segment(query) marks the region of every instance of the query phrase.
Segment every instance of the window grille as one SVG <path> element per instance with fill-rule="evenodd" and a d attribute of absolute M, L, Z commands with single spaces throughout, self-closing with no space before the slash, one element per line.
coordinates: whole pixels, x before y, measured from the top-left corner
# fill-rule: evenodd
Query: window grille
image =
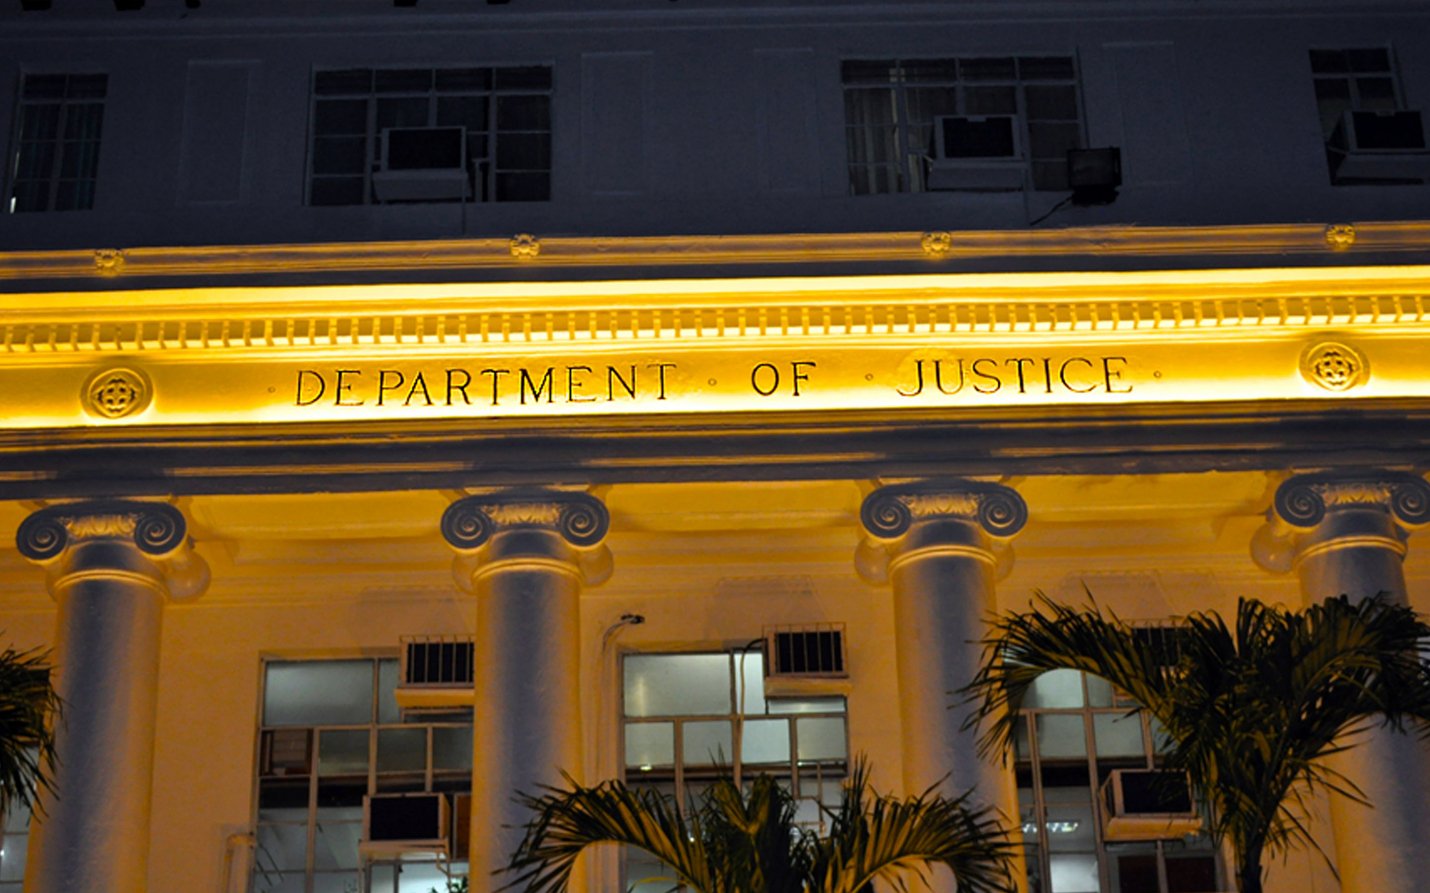
<path fill-rule="evenodd" d="M 92 209 L 94 203 L 107 74 L 37 74 L 24 76 L 21 92 L 15 146 L 11 156 L 11 185 L 7 210 L 12 213 Z"/>

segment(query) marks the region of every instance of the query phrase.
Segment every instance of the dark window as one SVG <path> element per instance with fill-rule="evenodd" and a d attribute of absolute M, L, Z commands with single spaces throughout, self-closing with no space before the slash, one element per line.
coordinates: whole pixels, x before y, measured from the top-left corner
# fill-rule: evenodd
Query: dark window
<path fill-rule="evenodd" d="M 1421 113 L 1406 107 L 1392 53 L 1388 47 L 1340 49 L 1314 49 L 1310 51 L 1311 71 L 1331 182 L 1338 185 L 1385 183 L 1418 183 L 1424 180 L 1423 154 L 1427 146 Z"/>
<path fill-rule="evenodd" d="M 11 184 L 8 206 L 10 213 L 91 209 L 93 205 L 107 78 L 105 74 L 51 74 L 24 76 L 14 148 L 11 154 Z"/>
<path fill-rule="evenodd" d="M 842 66 L 850 190 L 854 195 L 928 191 L 930 166 L 943 150 L 947 158 L 1004 159 L 1025 167 L 1031 188 L 1038 190 L 1068 190 L 1067 150 L 1083 147 L 1076 67 L 1072 57 L 1023 57 L 1019 56 L 899 60 L 848 60 Z"/>
<path fill-rule="evenodd" d="M 317 71 L 313 81 L 308 203 L 314 205 L 345 205 L 395 201 L 545 201 L 550 199 L 552 70 L 548 66 L 434 69 L 357 69 Z M 389 172 L 408 171 L 409 185 L 383 188 Z"/>

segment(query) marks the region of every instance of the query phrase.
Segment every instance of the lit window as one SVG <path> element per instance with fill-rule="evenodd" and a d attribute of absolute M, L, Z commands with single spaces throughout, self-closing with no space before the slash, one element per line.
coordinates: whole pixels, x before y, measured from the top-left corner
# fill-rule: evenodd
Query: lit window
<path fill-rule="evenodd" d="M 1016 733 L 1016 770 L 1023 837 L 1027 850 L 1030 893 L 1203 893 L 1226 888 L 1217 881 L 1222 872 L 1213 841 L 1201 834 L 1165 840 L 1108 841 L 1104 835 L 1106 802 L 1098 794 L 1116 770 L 1131 771 L 1155 768 L 1164 733 L 1156 722 L 1140 712 L 1128 714 L 1136 705 L 1103 680 L 1071 670 L 1056 670 L 1040 675 L 1028 695 Z M 1139 629 L 1140 637 L 1174 643 L 1167 629 Z"/>
<path fill-rule="evenodd" d="M 853 60 L 842 63 L 850 192 L 856 195 L 926 191 L 946 188 L 1068 190 L 1067 151 L 1083 146 L 1075 59 L 1071 57 L 970 57 L 909 60 Z"/>
<path fill-rule="evenodd" d="M 17 806 L 10 813 L 0 818 L 0 893 L 20 893 L 23 883 L 29 838 L 30 810 Z"/>
<path fill-rule="evenodd" d="M 10 213 L 77 210 L 93 208 L 107 77 L 103 74 L 50 74 L 25 76 L 22 84 L 15 146 L 11 156 L 11 187 L 7 206 Z"/>
<path fill-rule="evenodd" d="M 1315 49 L 1310 51 L 1311 70 L 1332 184 L 1421 183 L 1430 172 L 1422 114 L 1406 107 L 1390 48 L 1384 47 L 1342 49 Z"/>
<path fill-rule="evenodd" d="M 394 879 L 401 872 L 403 889 L 445 890 L 449 876 L 464 873 L 473 746 L 471 712 L 402 716 L 395 703 L 398 660 L 359 659 L 323 661 L 270 661 L 265 665 L 259 753 L 258 804 L 252 887 L 253 893 L 320 893 L 357 888 L 364 869 L 373 889 L 397 890 Z M 363 835 L 363 800 L 369 794 L 443 793 L 450 799 L 449 862 L 373 860 L 363 864 L 358 844 Z"/>
<path fill-rule="evenodd" d="M 317 71 L 313 80 L 308 200 L 311 205 L 343 205 L 419 201 L 546 201 L 550 197 L 552 68 L 541 66 L 444 69 L 357 69 Z"/>
<path fill-rule="evenodd" d="M 746 778 L 762 773 L 776 777 L 800 799 L 796 821 L 817 831 L 826 818 L 823 810 L 836 808 L 842 801 L 842 783 L 848 771 L 848 745 L 845 698 L 835 695 L 784 698 L 764 697 L 764 655 L 758 650 L 693 654 L 631 654 L 623 660 L 624 774 L 629 786 L 656 789 L 684 805 L 714 779 L 739 771 Z M 671 884 L 652 879 L 667 873 L 644 853 L 627 851 L 625 871 L 632 893 L 666 893 Z"/>

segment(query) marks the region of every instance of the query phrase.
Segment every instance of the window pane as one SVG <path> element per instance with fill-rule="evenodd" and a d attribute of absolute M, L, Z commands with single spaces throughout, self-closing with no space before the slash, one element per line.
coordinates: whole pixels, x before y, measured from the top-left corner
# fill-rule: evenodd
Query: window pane
<path fill-rule="evenodd" d="M 473 729 L 467 725 L 463 727 L 434 727 L 432 731 L 433 766 L 435 770 L 471 770 L 473 757 Z"/>
<path fill-rule="evenodd" d="M 370 69 L 353 69 L 351 70 L 329 71 L 316 72 L 314 80 L 314 92 L 320 95 L 347 94 L 365 94 L 371 92 L 373 73 Z"/>
<path fill-rule="evenodd" d="M 545 171 L 551 168 L 550 147 L 550 135 L 546 133 L 501 133 L 497 140 L 497 167 L 501 170 L 528 170 Z"/>
<path fill-rule="evenodd" d="M 269 871 L 303 870 L 306 866 L 307 828 L 305 823 L 294 824 L 258 825 L 255 857 L 259 867 Z"/>
<path fill-rule="evenodd" d="M 28 835 L 24 834 L 4 836 L 4 849 L 0 853 L 0 881 L 22 881 L 24 876 L 27 855 L 28 841 Z"/>
<path fill-rule="evenodd" d="M 322 138 L 315 139 L 313 154 L 313 170 L 315 174 L 338 174 L 343 173 L 362 174 L 367 163 L 367 144 L 365 135 L 356 137 Z"/>
<path fill-rule="evenodd" d="M 1023 80 L 1074 80 L 1076 75 L 1074 61 L 1071 57 L 1024 57 L 1018 59 L 1019 74 Z"/>
<path fill-rule="evenodd" d="M 517 95 L 515 96 L 497 96 L 496 101 L 496 122 L 499 130 L 550 130 L 550 97 L 543 95 Z"/>
<path fill-rule="evenodd" d="M 652 767 L 674 766 L 674 723 L 665 722 L 659 723 L 637 723 L 627 724 L 624 729 L 625 741 L 626 767 L 630 768 L 646 770 Z"/>
<path fill-rule="evenodd" d="M 1096 714 L 1093 718 L 1096 752 L 1099 757 L 1111 757 L 1128 756 L 1139 757 L 1144 755 L 1141 723 L 1139 715 Z"/>
<path fill-rule="evenodd" d="M 472 68 L 468 69 L 442 69 L 437 71 L 435 80 L 436 90 L 440 92 L 464 92 L 490 89 L 492 70 L 488 68 Z"/>
<path fill-rule="evenodd" d="M 315 121 L 315 133 L 322 135 L 365 135 L 368 126 L 367 115 L 368 101 L 363 99 L 331 100 L 317 102 L 314 109 Z"/>
<path fill-rule="evenodd" d="M 742 673 L 736 695 L 738 702 L 735 708 L 746 715 L 758 715 L 766 712 L 766 702 L 764 696 L 764 654 L 759 651 L 746 651 L 736 656 L 737 673 Z"/>
<path fill-rule="evenodd" d="M 550 177 L 548 173 L 499 173 L 495 179 L 496 201 L 545 201 L 549 199 L 550 187 Z"/>
<path fill-rule="evenodd" d="M 1386 77 L 1363 77 L 1356 80 L 1356 88 L 1360 98 L 1359 107 L 1364 110 L 1394 110 L 1397 106 L 1393 81 Z"/>
<path fill-rule="evenodd" d="M 460 126 L 470 130 L 484 130 L 488 125 L 488 99 L 484 96 L 463 96 L 461 97 L 442 97 L 437 100 L 437 124 L 441 126 Z"/>
<path fill-rule="evenodd" d="M 1313 73 L 1340 73 L 1347 71 L 1345 56 L 1341 50 L 1310 50 L 1311 65 Z"/>
<path fill-rule="evenodd" d="M 840 759 L 847 759 L 847 740 L 845 730 L 845 720 L 841 717 L 819 718 L 810 717 L 796 719 L 797 755 L 798 761 Z"/>
<path fill-rule="evenodd" d="M 628 655 L 624 661 L 624 713 L 632 717 L 694 715 L 724 715 L 733 712 L 730 700 L 731 677 L 730 658 L 725 654 L 671 654 L 667 655 Z"/>
<path fill-rule="evenodd" d="M 790 734 L 789 721 L 784 719 L 750 719 L 743 723 L 741 742 L 741 761 L 747 764 L 772 763 L 788 763 L 790 759 Z"/>
<path fill-rule="evenodd" d="M 319 755 L 319 775 L 359 775 L 366 776 L 368 769 L 369 734 L 366 730 L 329 730 L 320 732 Z"/>
<path fill-rule="evenodd" d="M 358 865 L 358 844 L 362 831 L 362 808 L 358 806 L 319 809 L 315 826 L 314 855 L 314 867 L 318 870 L 357 869 Z"/>
<path fill-rule="evenodd" d="M 1036 727 L 1039 753 L 1042 757 L 1054 759 L 1081 757 L 1086 757 L 1086 745 L 1082 715 L 1043 714 L 1036 717 Z"/>
<path fill-rule="evenodd" d="M 1027 709 L 1068 708 L 1079 708 L 1083 706 L 1082 672 L 1063 668 L 1042 673 L 1031 686 L 1022 706 Z"/>
<path fill-rule="evenodd" d="M 398 659 L 383 659 L 378 661 L 379 676 L 378 687 L 378 723 L 395 723 L 401 721 L 400 711 L 396 703 L 395 692 L 399 679 L 400 667 Z"/>
<path fill-rule="evenodd" d="M 1069 85 L 1034 85 L 1026 87 L 1027 113 L 1030 119 L 1051 119 L 1076 120 L 1078 116 L 1077 106 L 1076 89 Z"/>
<path fill-rule="evenodd" d="M 841 64 L 842 82 L 847 85 L 860 84 L 886 84 L 894 80 L 896 63 L 892 61 L 847 60 Z"/>
<path fill-rule="evenodd" d="M 428 100 L 424 98 L 402 98 L 398 99 L 381 99 L 377 101 L 376 124 L 378 129 L 398 127 L 423 127 L 428 125 Z"/>
<path fill-rule="evenodd" d="M 413 729 L 381 729 L 378 733 L 378 747 L 377 772 L 424 772 L 426 765 L 426 728 L 415 728 Z"/>
<path fill-rule="evenodd" d="M 1049 855 L 1052 893 L 1099 893 L 1096 855 L 1092 853 L 1076 854 L 1062 854 L 1054 853 Z"/>
<path fill-rule="evenodd" d="M 270 662 L 265 666 L 264 726 L 366 724 L 371 722 L 373 705 L 373 674 L 371 660 L 299 662 Z"/>
<path fill-rule="evenodd" d="M 311 184 L 310 205 L 344 205 L 363 204 L 366 186 L 365 180 L 361 177 L 323 177 L 314 179 Z"/>
<path fill-rule="evenodd" d="M 766 703 L 768 714 L 813 713 L 843 713 L 847 710 L 845 698 L 841 696 L 817 696 L 801 698 L 788 698 L 784 697 L 771 699 Z"/>
<path fill-rule="evenodd" d="M 1382 48 L 1367 48 L 1365 49 L 1351 49 L 1344 51 L 1350 72 L 1386 72 L 1390 70 L 1389 50 Z"/>
<path fill-rule="evenodd" d="M 962 60 L 960 66 L 964 80 L 1012 80 L 1016 78 L 1014 60 L 1010 58 L 981 58 Z"/>
<path fill-rule="evenodd" d="M 433 73 L 431 69 L 402 69 L 398 70 L 376 70 L 374 88 L 377 93 L 392 92 L 428 92 L 432 89 Z"/>
<path fill-rule="evenodd" d="M 730 721 L 697 721 L 687 722 L 682 725 L 683 742 L 682 757 L 686 766 L 709 765 L 718 765 L 729 766 L 733 761 L 733 739 Z"/>
<path fill-rule="evenodd" d="M 495 85 L 497 89 L 549 89 L 552 85 L 552 71 L 550 67 L 537 66 L 497 68 L 495 72 Z"/>

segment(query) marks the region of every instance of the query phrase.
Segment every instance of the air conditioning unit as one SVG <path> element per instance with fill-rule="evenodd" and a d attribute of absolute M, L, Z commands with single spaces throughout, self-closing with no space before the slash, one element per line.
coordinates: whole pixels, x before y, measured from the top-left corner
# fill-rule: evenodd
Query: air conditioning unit
<path fill-rule="evenodd" d="M 447 796 L 441 793 L 405 793 L 401 794 L 373 794 L 364 797 L 363 835 L 359 843 L 359 853 L 371 858 L 401 858 L 405 856 L 438 856 L 445 859 L 448 855 L 451 824 Z"/>
<path fill-rule="evenodd" d="M 472 707 L 473 701 L 475 647 L 473 637 L 423 636 L 401 638 L 400 682 L 395 692 L 396 701 L 401 709 L 452 709 Z"/>
<path fill-rule="evenodd" d="M 927 185 L 930 190 L 973 191 L 1015 191 L 1024 188 L 1027 172 L 1021 145 L 1019 118 L 1009 115 L 988 116 L 939 116 L 934 119 L 935 154 L 929 161 Z"/>
<path fill-rule="evenodd" d="M 846 692 L 849 688 L 843 624 L 817 624 L 766 628 L 764 635 L 765 661 L 765 693 L 767 697 Z"/>
<path fill-rule="evenodd" d="M 1342 115 L 1328 142 L 1334 176 L 1339 180 L 1400 180 L 1421 181 L 1430 176 L 1430 150 L 1427 145 L 1421 112 L 1408 110 L 1384 111 L 1367 111 L 1347 110 Z"/>
<path fill-rule="evenodd" d="M 470 198 L 471 186 L 466 154 L 466 133 L 462 127 L 425 127 L 421 128 L 384 128 L 381 134 L 382 145 L 381 166 L 373 175 L 373 188 L 378 201 L 385 203 L 394 202 L 464 200 Z"/>
<path fill-rule="evenodd" d="M 1069 149 L 1066 154 L 1068 178 L 1074 205 L 1093 205 L 1108 204 L 1115 200 L 1122 182 L 1121 157 L 1119 147 Z"/>
<path fill-rule="evenodd" d="M 1141 841 L 1174 839 L 1197 833 L 1202 828 L 1202 820 L 1197 812 L 1186 773 L 1178 771 L 1137 769 L 1112 770 L 1101 790 L 1104 807 L 1104 837 L 1110 841 Z"/>

